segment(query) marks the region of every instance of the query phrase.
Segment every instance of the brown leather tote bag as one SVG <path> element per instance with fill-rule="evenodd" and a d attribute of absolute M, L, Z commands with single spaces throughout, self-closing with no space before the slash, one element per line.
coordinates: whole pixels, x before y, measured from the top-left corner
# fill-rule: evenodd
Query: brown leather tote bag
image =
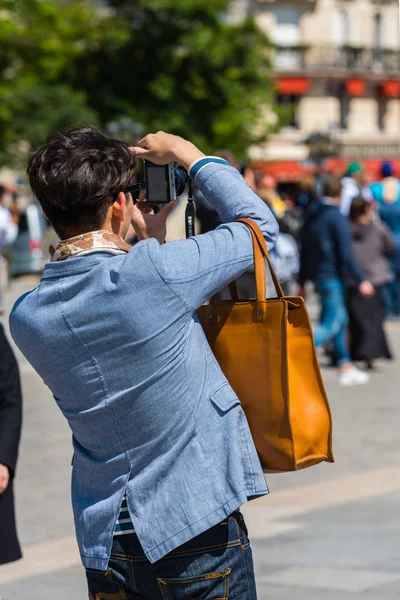
<path fill-rule="evenodd" d="M 315 465 L 323 461 L 334 462 L 332 450 L 332 422 L 330 410 L 315 351 L 312 329 L 304 300 L 299 297 L 285 297 L 280 284 L 271 264 L 265 241 L 258 226 L 251 219 L 238 219 L 250 229 L 253 240 L 257 299 L 238 300 L 236 284 L 230 284 L 232 300 L 219 301 L 214 297 L 209 305 L 201 307 L 198 312 L 200 321 L 212 350 L 223 372 L 240 400 L 248 421 L 264 472 L 279 472 L 294 471 Z M 269 265 L 278 297 L 266 300 L 266 266 L 264 258 Z"/>

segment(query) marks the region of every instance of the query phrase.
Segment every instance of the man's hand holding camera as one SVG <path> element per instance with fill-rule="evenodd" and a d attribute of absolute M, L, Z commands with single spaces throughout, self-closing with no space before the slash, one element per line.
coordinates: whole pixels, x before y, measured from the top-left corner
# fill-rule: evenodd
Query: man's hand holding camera
<path fill-rule="evenodd" d="M 154 215 L 153 207 L 145 202 L 139 200 L 134 206 L 131 222 L 136 234 L 138 240 L 143 240 L 151 238 L 157 239 L 160 244 L 164 243 L 166 236 L 166 222 L 169 215 L 176 206 L 176 202 L 171 202 L 165 205 Z"/>
<path fill-rule="evenodd" d="M 137 158 L 146 159 L 156 164 L 161 165 L 166 164 L 173 161 L 182 164 L 188 170 L 190 165 L 195 161 L 205 156 L 195 145 L 179 136 L 177 136 L 160 131 L 155 134 L 150 134 L 146 136 L 138 142 L 139 146 L 131 149 L 135 151 Z"/>
<path fill-rule="evenodd" d="M 138 147 L 131 147 L 135 153 L 137 158 L 146 159 L 158 165 L 168 164 L 170 162 L 176 162 L 182 164 L 187 170 L 192 163 L 200 158 L 204 157 L 204 154 L 190 142 L 178 136 L 161 132 L 148 135 L 138 142 Z M 152 237 L 157 239 L 161 243 L 165 242 L 166 232 L 166 222 L 169 215 L 177 204 L 173 201 L 166 204 L 154 215 L 153 207 L 139 198 L 139 200 L 134 207 L 131 223 L 139 240 L 147 239 Z"/>

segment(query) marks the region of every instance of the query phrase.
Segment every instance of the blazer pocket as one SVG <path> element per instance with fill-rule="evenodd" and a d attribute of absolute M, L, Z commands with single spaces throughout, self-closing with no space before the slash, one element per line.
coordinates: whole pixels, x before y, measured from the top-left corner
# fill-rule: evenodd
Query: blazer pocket
<path fill-rule="evenodd" d="M 224 412 L 228 411 L 235 406 L 240 405 L 240 401 L 233 390 L 229 384 L 225 384 L 215 391 L 210 397 L 213 403 L 220 411 Z"/>

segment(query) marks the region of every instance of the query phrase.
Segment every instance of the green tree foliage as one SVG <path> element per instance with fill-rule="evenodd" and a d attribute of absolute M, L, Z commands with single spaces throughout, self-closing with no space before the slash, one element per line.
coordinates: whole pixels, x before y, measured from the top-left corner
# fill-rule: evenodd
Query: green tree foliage
<path fill-rule="evenodd" d="M 263 122 L 263 108 L 270 103 L 272 90 L 268 40 L 250 19 L 238 25 L 227 24 L 226 19 L 229 0 L 108 0 L 107 9 L 98 7 L 89 0 L 0 0 L 0 162 L 4 163 L 23 146 L 40 144 L 49 132 L 84 123 L 105 126 L 110 122 L 132 120 L 141 124 L 146 132 L 163 129 L 188 137 L 207 151 L 226 146 L 242 157 L 249 145 L 265 138 L 267 128 Z"/>
<path fill-rule="evenodd" d="M 128 33 L 116 18 L 111 18 L 93 10 L 84 0 L 75 0 L 69 3 L 46 0 L 0 0 L 0 164 L 18 164 L 23 161 L 27 144 L 35 146 L 43 142 L 50 132 L 85 122 L 99 124 L 97 112 L 91 108 L 84 88 L 78 89 L 72 85 L 77 62 L 80 56 L 93 53 L 100 45 L 109 52 L 128 41 Z"/>
<path fill-rule="evenodd" d="M 228 147 L 242 157 L 250 144 L 265 139 L 266 129 L 262 107 L 270 103 L 272 88 L 268 40 L 251 19 L 237 25 L 227 24 L 226 19 L 229 0 L 110 0 L 110 4 L 129 27 L 131 33 L 129 42 L 116 53 L 110 54 L 100 47 L 97 60 L 83 56 L 85 66 L 80 72 L 79 86 L 89 83 L 88 93 L 92 104 L 105 122 L 117 114 L 126 115 L 143 124 L 146 130 L 164 129 L 188 137 L 208 152 L 220 147 Z"/>

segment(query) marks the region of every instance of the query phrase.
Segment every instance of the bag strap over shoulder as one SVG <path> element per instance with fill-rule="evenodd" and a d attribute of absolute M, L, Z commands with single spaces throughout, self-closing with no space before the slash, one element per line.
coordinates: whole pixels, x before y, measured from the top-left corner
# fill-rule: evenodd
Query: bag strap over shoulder
<path fill-rule="evenodd" d="M 272 278 L 278 297 L 283 298 L 285 295 L 275 271 L 272 265 L 266 243 L 261 230 L 257 224 L 252 220 L 248 218 L 239 218 L 236 222 L 242 222 L 248 227 L 252 235 L 253 240 L 254 260 L 257 295 L 257 300 L 260 300 L 263 296 L 265 300 L 266 278 L 264 258 L 266 259 L 271 273 Z"/>
<path fill-rule="evenodd" d="M 256 286 L 256 298 L 258 307 L 257 317 L 262 320 L 265 316 L 267 307 L 266 297 L 267 283 L 265 259 L 266 259 L 271 273 L 272 278 L 278 297 L 282 298 L 285 296 L 278 278 L 273 268 L 269 255 L 266 243 L 260 228 L 255 222 L 248 218 L 240 218 L 235 222 L 240 222 L 247 226 L 251 233 L 253 244 L 254 267 Z M 233 281 L 229 284 L 229 288 L 232 300 L 235 303 L 239 301 L 237 286 L 237 282 Z M 213 296 L 210 300 L 210 305 L 218 305 L 217 296 Z"/>

